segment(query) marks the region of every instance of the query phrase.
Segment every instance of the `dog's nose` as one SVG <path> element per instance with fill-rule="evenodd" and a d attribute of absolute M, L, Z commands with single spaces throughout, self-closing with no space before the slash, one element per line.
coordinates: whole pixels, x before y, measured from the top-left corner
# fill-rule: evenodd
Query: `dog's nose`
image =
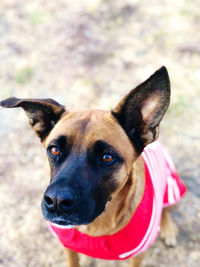
<path fill-rule="evenodd" d="M 57 212 L 65 212 L 72 208 L 73 207 L 75 203 L 77 198 L 75 192 L 69 189 L 64 189 L 66 190 L 47 190 L 44 196 L 44 203 L 47 208 L 48 209 Z"/>

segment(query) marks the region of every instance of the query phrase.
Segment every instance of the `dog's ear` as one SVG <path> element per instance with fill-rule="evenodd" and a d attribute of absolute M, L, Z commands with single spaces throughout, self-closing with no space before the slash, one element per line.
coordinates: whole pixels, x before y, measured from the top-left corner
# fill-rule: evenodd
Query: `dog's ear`
<path fill-rule="evenodd" d="M 61 116 L 65 111 L 65 107 L 61 105 L 52 99 L 21 99 L 13 97 L 4 100 L 0 102 L 0 106 L 7 108 L 9 108 L 22 107 L 25 111 L 29 119 L 29 122 L 38 136 L 40 137 L 41 141 L 47 136 Z"/>
<path fill-rule="evenodd" d="M 166 67 L 163 67 L 157 71 L 149 78 L 144 82 L 131 91 L 116 107 L 112 112 L 113 115 L 124 129 L 136 148 L 139 153 L 142 152 L 143 148 L 148 144 L 154 141 L 158 136 L 158 127 L 161 120 L 168 107 L 170 99 L 170 82 Z"/>

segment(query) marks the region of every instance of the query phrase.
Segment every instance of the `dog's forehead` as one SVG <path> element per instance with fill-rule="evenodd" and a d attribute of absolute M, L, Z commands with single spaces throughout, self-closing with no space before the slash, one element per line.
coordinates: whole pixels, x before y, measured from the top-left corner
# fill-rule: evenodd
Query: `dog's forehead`
<path fill-rule="evenodd" d="M 50 133 L 45 142 L 46 147 L 51 141 L 56 139 L 60 136 L 66 136 L 67 139 L 73 140 L 74 145 L 78 146 L 84 149 L 96 142 L 96 141 L 101 140 L 106 142 L 115 148 L 118 152 L 124 156 L 123 154 L 135 155 L 132 145 L 128 137 L 123 130 L 116 120 L 109 111 L 99 110 L 87 110 L 81 111 L 67 113 L 62 119 L 58 122 Z"/>

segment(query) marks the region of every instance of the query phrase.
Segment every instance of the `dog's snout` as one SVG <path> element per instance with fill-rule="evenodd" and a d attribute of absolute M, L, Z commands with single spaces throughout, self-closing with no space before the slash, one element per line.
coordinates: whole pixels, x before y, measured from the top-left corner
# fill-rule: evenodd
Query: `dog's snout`
<path fill-rule="evenodd" d="M 47 190 L 44 196 L 44 203 L 47 209 L 56 212 L 65 212 L 72 208 L 75 204 L 77 199 L 75 192 L 69 189 L 61 190 L 49 189 L 51 190 Z"/>

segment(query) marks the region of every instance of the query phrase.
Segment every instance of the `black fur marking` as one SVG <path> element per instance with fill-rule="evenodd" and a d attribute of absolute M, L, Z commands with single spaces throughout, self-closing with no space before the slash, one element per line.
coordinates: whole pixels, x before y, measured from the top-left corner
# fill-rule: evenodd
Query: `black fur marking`
<path fill-rule="evenodd" d="M 119 154 L 111 145 L 106 142 L 102 140 L 97 140 L 94 145 L 90 148 L 88 150 L 88 158 L 91 163 L 96 166 L 101 166 L 104 168 L 109 167 L 118 163 L 123 163 L 123 159 L 122 158 Z M 103 162 L 102 161 L 102 156 L 105 154 L 111 154 L 113 157 L 113 162 L 110 164 L 112 165 L 107 164 Z"/>
<path fill-rule="evenodd" d="M 51 161 L 52 173 L 52 180 L 47 190 L 54 195 L 64 190 L 71 190 L 77 197 L 76 203 L 71 208 L 60 214 L 55 210 L 48 210 L 45 205 L 45 198 L 43 199 L 42 206 L 43 213 L 46 219 L 53 221 L 57 220 L 65 224 L 77 225 L 82 224 L 87 224 L 94 220 L 98 215 L 102 213 L 107 202 L 110 198 L 111 193 L 117 188 L 117 182 L 114 178 L 116 172 L 120 167 L 123 161 L 120 155 L 116 152 L 112 146 L 103 141 L 99 140 L 92 145 L 87 151 L 79 153 L 74 153 L 72 148 L 66 157 L 64 157 L 62 161 L 58 162 Z M 101 162 L 101 155 L 106 152 L 104 151 L 112 153 L 115 158 L 115 162 L 111 165 L 107 166 Z M 61 136 L 57 139 L 52 141 L 50 144 L 60 145 L 60 141 L 66 140 L 66 137 Z M 67 142 L 64 146 L 68 146 Z"/>
<path fill-rule="evenodd" d="M 124 115 L 125 114 L 123 111 L 119 113 L 117 113 L 113 111 L 111 111 L 111 115 L 112 113 L 113 117 L 115 117 L 126 133 L 131 141 L 131 142 L 133 146 L 139 155 L 143 150 L 144 148 L 142 139 L 141 138 L 140 132 L 137 130 L 136 129 L 137 125 L 140 124 L 142 125 L 142 121 L 139 120 L 139 117 L 141 117 L 141 113 L 140 116 L 138 113 L 138 117 L 132 122 L 131 128 L 130 125 L 126 119 L 125 120 Z"/>

